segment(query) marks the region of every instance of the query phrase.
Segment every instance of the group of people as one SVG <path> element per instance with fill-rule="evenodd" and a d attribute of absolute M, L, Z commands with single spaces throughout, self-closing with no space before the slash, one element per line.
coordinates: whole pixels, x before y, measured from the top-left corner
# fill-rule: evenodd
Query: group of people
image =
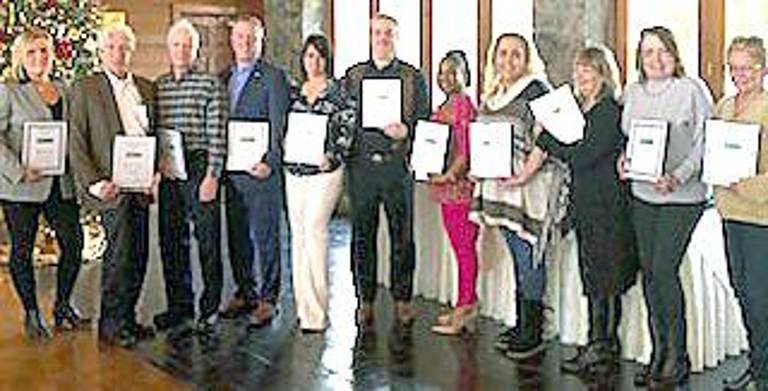
<path fill-rule="evenodd" d="M 85 322 L 69 300 L 79 270 L 82 236 L 78 223 L 79 207 L 98 210 L 108 241 L 103 264 L 99 336 L 103 341 L 129 347 L 154 332 L 136 321 L 135 309 L 146 270 L 148 251 L 148 206 L 159 200 L 159 228 L 167 311 L 154 317 L 155 327 L 172 335 L 212 334 L 220 317 L 249 316 L 251 325 L 265 325 L 275 316 L 280 288 L 280 213 L 286 206 L 291 236 L 292 279 L 299 326 L 305 332 L 321 332 L 328 327 L 327 244 L 329 219 L 345 188 L 349 196 L 352 237 L 351 263 L 358 302 L 356 321 L 362 333 L 374 332 L 379 212 L 382 205 L 389 220 L 391 279 L 395 325 L 408 333 L 416 316 L 412 303 L 415 258 L 413 198 L 414 184 L 408 164 L 416 121 L 424 118 L 450 125 L 451 134 L 444 173 L 428 178 L 432 197 L 440 204 L 444 225 L 458 263 L 458 297 L 454 308 L 436 318 L 432 331 L 452 336 L 472 329 L 477 316 L 478 233 L 480 225 L 499 227 L 515 263 L 517 325 L 500 335 L 495 347 L 506 357 L 520 361 L 538 355 L 543 349 L 545 263 L 555 261 L 551 250 L 568 227 L 575 229 L 582 279 L 589 305 L 589 344 L 563 363 L 563 370 L 587 376 L 616 372 L 621 350 L 617 330 L 621 312 L 621 297 L 641 270 L 653 345 L 652 362 L 634 377 L 637 386 L 662 387 L 683 383 L 689 375 L 683 296 L 678 271 L 696 222 L 705 208 L 708 190 L 700 178 L 705 120 L 711 117 L 761 124 L 761 141 L 768 139 L 768 97 L 761 84 L 766 72 L 765 46 L 760 38 L 736 38 L 728 48 L 727 61 L 737 92 L 713 108 L 705 85 L 685 75 L 673 34 L 664 26 L 644 29 L 637 47 L 638 81 L 621 90 L 612 56 L 604 47 L 586 47 L 573 58 L 573 90 L 586 121 L 583 139 L 570 145 L 560 142 L 535 119 L 529 103 L 551 90 L 533 44 L 520 34 L 502 34 L 489 47 L 479 105 L 465 91 L 470 79 L 468 62 L 462 50 L 449 51 L 439 63 L 437 82 L 446 99 L 431 113 L 426 81 L 421 71 L 397 57 L 398 22 L 381 13 L 371 19 L 371 58 L 348 69 L 342 80 L 334 79 L 331 49 L 325 36 L 308 36 L 301 51 L 301 79 L 292 85 L 282 70 L 263 59 L 264 26 L 258 17 L 237 18 L 229 36 L 235 63 L 222 75 L 211 75 L 193 68 L 201 40 L 194 26 L 183 19 L 170 28 L 167 38 L 171 70 L 153 82 L 133 74 L 130 67 L 137 40 L 128 25 L 106 26 L 99 34 L 98 50 L 103 70 L 76 81 L 70 89 L 50 77 L 53 52 L 49 35 L 37 29 L 26 31 L 14 44 L 12 80 L 0 86 L 0 198 L 12 242 L 11 275 L 26 312 L 25 328 L 27 336 L 40 340 L 51 336 L 37 305 L 31 258 L 38 217 L 41 212 L 56 230 L 61 250 L 54 318 L 56 327 L 77 328 Z M 751 367 L 739 381 L 753 377 L 759 387 L 768 387 L 768 293 L 760 282 L 766 271 L 758 265 L 768 240 L 768 210 L 765 205 L 768 148 L 761 149 L 757 176 L 714 191 L 722 217 L 731 279 L 743 309 L 751 347 Z M 182 132 L 187 179 L 175 178 L 169 155 L 161 149 L 153 187 L 141 192 L 123 192 L 111 181 L 112 143 L 116 135 L 156 135 L 168 130 Z M 67 120 L 70 135 L 67 174 L 55 177 L 41 176 L 38 169 L 21 164 L 22 127 L 26 121 Z M 510 123 L 513 127 L 512 177 L 502 179 L 470 178 L 470 125 L 473 121 Z M 663 175 L 652 182 L 626 180 L 625 140 L 635 119 L 664 120 L 670 128 Z M 283 162 L 283 143 L 289 111 L 328 116 L 325 153 L 319 165 Z M 248 171 L 226 172 L 228 120 L 268 122 L 270 133 L 268 153 Z M 370 79 L 398 79 L 402 88 L 402 119 L 378 129 L 362 127 L 363 81 Z M 219 188 L 225 187 L 229 257 L 238 291 L 222 306 L 221 206 Z M 198 244 L 204 286 L 196 314 L 190 267 L 190 221 Z"/>

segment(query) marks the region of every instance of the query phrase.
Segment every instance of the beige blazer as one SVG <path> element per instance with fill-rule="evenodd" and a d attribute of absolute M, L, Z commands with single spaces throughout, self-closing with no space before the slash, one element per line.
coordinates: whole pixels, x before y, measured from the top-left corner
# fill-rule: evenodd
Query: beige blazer
<path fill-rule="evenodd" d="M 115 208 L 120 199 L 108 204 L 88 193 L 88 187 L 99 181 L 111 179 L 112 147 L 114 136 L 125 134 L 114 94 L 107 75 L 102 72 L 79 79 L 73 86 L 70 99 L 69 126 L 70 139 L 69 148 L 71 166 L 77 186 L 77 193 L 82 205 L 91 209 L 101 210 Z M 134 81 L 142 99 L 142 104 L 147 106 L 150 122 L 150 134 L 154 133 L 155 84 L 148 80 L 134 75 Z"/>
<path fill-rule="evenodd" d="M 30 121 L 41 121 L 52 120 L 52 114 L 49 108 L 43 101 L 34 85 L 30 83 L 22 84 L 15 82 L 0 84 L 0 200 L 19 202 L 42 202 L 46 200 L 50 193 L 53 181 L 53 177 L 45 177 L 35 182 L 27 182 L 23 181 L 24 170 L 21 163 L 21 155 L 24 123 Z M 60 187 L 63 198 L 68 199 L 74 197 L 74 182 L 69 170 L 60 178 Z M 64 114 L 66 119 L 67 106 L 66 93 L 64 84 L 56 82 L 56 87 L 63 100 Z"/>

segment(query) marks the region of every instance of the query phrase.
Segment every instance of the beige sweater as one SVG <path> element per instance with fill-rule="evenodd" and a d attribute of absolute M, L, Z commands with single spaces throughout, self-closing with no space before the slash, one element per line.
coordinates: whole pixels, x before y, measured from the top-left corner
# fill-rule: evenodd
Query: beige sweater
<path fill-rule="evenodd" d="M 744 180 L 735 185 L 735 190 L 721 187 L 715 187 L 716 206 L 724 219 L 759 225 L 768 226 L 768 91 L 764 91 L 760 98 L 755 100 L 747 109 L 737 115 L 735 111 L 735 97 L 729 97 L 722 100 L 717 106 L 715 112 L 716 117 L 731 121 L 750 123 L 760 123 L 762 126 L 761 130 L 760 151 L 758 166 L 758 176 Z"/>

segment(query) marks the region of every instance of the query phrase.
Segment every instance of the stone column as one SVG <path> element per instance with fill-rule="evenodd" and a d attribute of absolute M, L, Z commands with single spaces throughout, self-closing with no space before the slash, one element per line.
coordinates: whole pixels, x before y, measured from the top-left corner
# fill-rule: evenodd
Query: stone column
<path fill-rule="evenodd" d="M 556 86 L 570 81 L 572 70 L 572 60 L 577 51 L 587 44 L 595 44 L 600 43 L 612 48 L 614 44 L 614 24 L 615 4 L 614 0 L 551 0 L 549 1 L 536 1 L 534 19 L 535 37 L 541 55 L 547 66 L 548 74 L 552 83 Z"/>
<path fill-rule="evenodd" d="M 265 0 L 265 22 L 267 30 L 266 57 L 271 61 L 284 69 L 294 76 L 298 75 L 299 58 L 302 42 L 302 0 Z"/>

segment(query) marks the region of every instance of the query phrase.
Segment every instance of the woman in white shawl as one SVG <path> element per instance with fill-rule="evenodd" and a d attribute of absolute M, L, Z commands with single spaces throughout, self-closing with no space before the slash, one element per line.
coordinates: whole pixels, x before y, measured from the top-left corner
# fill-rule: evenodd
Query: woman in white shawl
<path fill-rule="evenodd" d="M 554 224 L 563 218 L 567 171 L 562 164 L 546 158 L 545 154 L 534 145 L 540 131 L 529 107 L 529 102 L 547 93 L 549 88 L 543 73 L 534 72 L 534 65 L 542 65 L 525 38 L 518 34 L 503 34 L 497 38 L 489 53 L 485 71 L 485 82 L 478 120 L 484 122 L 505 122 L 513 124 L 513 177 L 506 179 L 482 180 L 475 189 L 471 217 L 479 223 L 500 228 L 515 262 L 517 325 L 500 336 L 496 346 L 507 358 L 524 359 L 540 353 L 544 346 L 541 334 L 543 319 L 542 299 L 545 283 L 544 255 L 551 236 L 559 231 Z M 531 169 L 541 164 L 540 170 Z"/>

